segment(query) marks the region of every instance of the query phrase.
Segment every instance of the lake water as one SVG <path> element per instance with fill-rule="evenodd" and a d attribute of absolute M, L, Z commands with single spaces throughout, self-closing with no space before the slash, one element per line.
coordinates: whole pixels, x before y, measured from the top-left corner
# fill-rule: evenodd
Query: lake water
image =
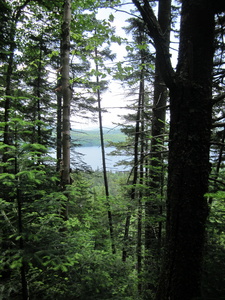
<path fill-rule="evenodd" d="M 94 170 L 98 169 L 102 170 L 102 160 L 101 147 L 94 146 L 92 147 L 83 147 L 75 148 L 75 151 L 82 154 L 82 160 Z M 115 166 L 116 163 L 123 159 L 127 158 L 123 156 L 113 156 L 107 155 L 114 150 L 116 150 L 112 147 L 107 147 L 105 148 L 106 160 L 106 166 L 108 171 L 114 171 L 112 172 L 119 171 L 125 171 L 129 170 L 129 168 L 122 166 Z M 72 154 L 72 157 L 77 156 L 76 154 Z"/>

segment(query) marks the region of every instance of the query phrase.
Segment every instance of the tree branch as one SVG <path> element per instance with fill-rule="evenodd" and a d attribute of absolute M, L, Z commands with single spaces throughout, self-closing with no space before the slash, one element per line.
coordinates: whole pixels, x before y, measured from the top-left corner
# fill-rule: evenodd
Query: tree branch
<path fill-rule="evenodd" d="M 225 99 L 225 93 L 222 94 L 212 99 L 212 106 Z"/>
<path fill-rule="evenodd" d="M 212 128 L 223 127 L 225 127 L 225 123 L 224 122 L 222 123 L 216 123 L 212 124 Z"/>
<path fill-rule="evenodd" d="M 136 6 L 140 13 L 143 19 L 147 26 L 149 36 L 153 39 L 155 46 L 156 49 L 159 56 L 159 60 L 161 61 L 160 67 L 163 78 L 168 88 L 174 88 L 176 84 L 175 75 L 175 73 L 172 67 L 170 56 L 166 40 L 160 26 L 152 9 L 148 1 L 149 0 L 143 0 L 143 4 L 139 3 L 141 2 L 137 0 L 132 0 L 135 6 Z"/>

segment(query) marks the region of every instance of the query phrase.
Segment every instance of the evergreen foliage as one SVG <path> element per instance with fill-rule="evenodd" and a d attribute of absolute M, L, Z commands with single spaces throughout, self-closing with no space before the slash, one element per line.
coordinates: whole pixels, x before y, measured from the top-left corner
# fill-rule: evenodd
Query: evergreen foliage
<path fill-rule="evenodd" d="M 196 1 L 195 9 L 201 4 L 211 17 L 215 11 L 214 57 L 212 98 L 207 109 L 212 108 L 212 124 L 210 140 L 210 168 L 208 192 L 202 196 L 197 188 L 209 172 L 208 159 L 196 160 L 204 145 L 199 144 L 197 128 L 203 128 L 201 139 L 206 140 L 204 116 L 199 120 L 196 116 L 202 116 L 203 110 L 191 106 L 198 102 L 205 90 L 198 87 L 206 74 L 194 72 L 201 62 L 193 66 L 192 58 L 197 54 L 183 47 L 189 37 L 181 36 L 182 43 L 177 71 L 168 69 L 169 49 L 160 50 L 165 34 L 161 32 L 153 12 L 162 1 L 132 1 L 139 12 L 132 10 L 126 31 L 128 39 L 124 45 L 127 55 L 124 61 L 115 61 L 110 48 L 114 42 L 120 45 L 127 39 L 116 36 L 113 26 L 114 12 L 122 10 L 124 3 L 120 1 L 71 0 L 71 27 L 64 32 L 64 36 L 70 32 L 70 43 L 62 46 L 62 32 L 64 1 L 0 0 L 0 248 L 0 299 L 5 300 L 65 300 L 151 300 L 155 299 L 168 300 L 170 296 L 164 294 L 171 268 L 164 269 L 168 256 L 163 257 L 164 249 L 166 254 L 179 254 L 176 237 L 170 226 L 171 212 L 180 215 L 171 225 L 190 224 L 198 210 L 199 219 L 203 213 L 199 208 L 199 196 L 206 205 L 207 224 L 200 224 L 206 231 L 207 239 L 203 253 L 197 255 L 203 262 L 202 280 L 196 283 L 196 290 L 201 286 L 201 300 L 224 299 L 225 285 L 224 251 L 225 247 L 225 189 L 224 148 L 225 144 L 224 101 L 224 46 L 225 8 L 222 0 L 212 6 L 212 12 L 207 10 L 203 0 Z M 65 108 L 61 101 L 66 89 L 71 96 L 71 111 L 74 121 L 71 127 L 78 128 L 78 118 L 97 120 L 97 113 L 104 114 L 105 110 L 98 104 L 96 95 L 104 92 L 110 80 L 120 81 L 123 88 L 129 91 L 130 102 L 127 108 L 129 112 L 117 128 L 105 128 L 103 132 L 105 146 L 114 146 L 113 155 L 125 155 L 130 158 L 118 164 L 130 165 L 129 171 L 103 173 L 98 170 L 94 172 L 86 167 L 68 168 L 67 181 L 62 183 L 63 171 L 61 149 L 66 145 L 62 135 L 71 136 L 71 146 L 100 146 L 99 130 L 81 130 L 62 127 L 62 113 Z M 160 65 L 163 60 L 164 79 L 171 92 L 172 102 L 163 106 L 166 118 L 158 118 L 157 111 L 163 108 L 158 105 L 162 97 L 155 98 L 157 86 L 153 83 L 158 75 L 157 59 Z M 171 19 L 175 34 L 179 34 L 177 27 L 181 6 L 186 14 L 193 1 L 185 0 L 174 3 Z M 182 258 L 183 263 L 179 270 L 196 254 L 192 249 L 192 240 L 198 240 L 198 230 L 196 221 L 186 251 Z M 185 278 L 190 270 L 178 278 L 172 277 L 175 292 L 179 293 L 180 284 L 193 288 Z M 68 81 L 65 86 L 62 64 L 63 49 L 68 51 Z M 168 193 L 184 198 L 183 203 L 165 202 Z M 100 8 L 111 13 L 102 20 L 98 20 L 98 12 Z M 188 109 L 181 115 L 174 113 L 174 106 Z M 171 150 L 171 143 L 175 152 L 178 146 L 182 150 L 176 158 Z M 173 114 L 171 124 L 167 124 L 169 106 Z M 190 94 L 196 98 L 182 98 L 191 85 Z M 200 82 L 188 81 L 191 71 Z M 204 171 L 195 179 L 196 165 Z M 181 233 L 182 239 L 191 227 L 184 227 Z M 177 164 L 178 169 L 171 180 L 171 171 Z M 116 251 L 112 251 L 111 225 L 113 229 L 113 241 Z M 180 185 L 174 186 L 173 178 L 179 179 Z M 201 60 L 208 54 L 203 47 Z M 154 126 L 160 123 L 160 131 L 154 131 Z M 160 281 L 162 294 L 156 293 Z M 108 191 L 105 193 L 105 178 L 106 174 Z M 51 153 L 59 150 L 55 160 Z M 178 93 L 180 102 L 173 101 Z M 183 129 L 187 129 L 187 135 L 181 135 Z M 192 181 L 193 190 L 186 187 Z M 193 266 L 193 276 L 199 276 Z M 193 300 L 185 294 L 183 300 Z M 106 57 L 110 59 L 110 64 L 104 61 Z M 185 188 L 179 192 L 181 184 Z M 198 98 L 195 93 L 199 88 Z M 79 160 L 75 153 L 75 161 Z"/>

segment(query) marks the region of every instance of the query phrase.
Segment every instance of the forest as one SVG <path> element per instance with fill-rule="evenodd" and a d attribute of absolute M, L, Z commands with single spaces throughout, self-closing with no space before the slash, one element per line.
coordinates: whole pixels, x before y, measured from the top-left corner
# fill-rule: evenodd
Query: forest
<path fill-rule="evenodd" d="M 80 130 L 72 129 L 71 134 L 71 140 L 74 145 L 81 146 L 85 146 L 89 147 L 96 146 L 101 146 L 100 135 L 99 129 L 97 129 L 93 128 L 93 129 Z M 103 128 L 104 139 L 105 145 L 106 146 L 112 142 L 117 143 L 122 142 L 120 143 L 125 142 L 126 136 L 120 129 L 114 128 Z"/>
<path fill-rule="evenodd" d="M 202 300 L 224 300 L 225 290 L 225 46 L 225 0 L 219 0 L 34 0 L 0 0 L 0 228 L 0 300 Z M 85 162 L 85 158 L 74 151 L 74 147 L 97 145 L 101 147 L 102 168 L 94 171 Z M 112 155 L 121 157 L 119 164 L 126 167 L 126 171 L 108 171 L 105 149 L 113 146 Z M 111 129 L 104 125 L 112 102 L 120 110 L 120 121 L 114 116 Z M 116 101 L 115 90 L 107 100 L 109 104 L 105 107 L 104 96 L 113 84 L 120 87 L 119 106 Z M 100 128 L 94 131 L 84 131 L 81 126 L 91 122 Z"/>

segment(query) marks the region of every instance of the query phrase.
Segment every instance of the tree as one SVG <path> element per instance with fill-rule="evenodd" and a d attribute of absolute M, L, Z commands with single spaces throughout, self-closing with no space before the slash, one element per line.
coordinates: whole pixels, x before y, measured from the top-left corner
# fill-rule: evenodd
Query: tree
<path fill-rule="evenodd" d="M 65 0 L 64 5 L 64 11 L 62 27 L 62 83 L 63 105 L 63 122 L 62 120 L 63 125 L 62 142 L 63 156 L 62 160 L 61 185 L 64 190 L 67 184 L 68 186 L 71 182 L 70 173 L 71 172 L 70 167 L 70 107 L 71 103 L 72 91 L 70 81 L 69 65 L 70 49 L 70 33 L 71 11 L 71 0 Z M 68 217 L 67 209 L 66 207 L 63 213 L 65 219 L 69 218 Z"/>
<path fill-rule="evenodd" d="M 4 84 L 4 93 L 3 100 L 4 98 L 3 107 L 4 111 L 3 124 L 3 148 L 4 150 L 2 156 L 2 171 L 5 172 L 14 173 L 15 169 L 14 163 L 9 163 L 8 159 L 15 159 L 9 156 L 10 148 L 14 141 L 9 123 L 10 119 L 10 111 L 12 102 L 15 98 L 13 96 L 12 86 L 13 76 L 14 58 L 16 47 L 16 27 L 22 15 L 23 17 L 23 9 L 27 6 L 30 1 L 28 0 L 21 4 L 20 4 L 13 9 L 8 5 L 4 1 L 3 6 L 3 12 L 7 13 L 9 18 L 7 20 L 10 25 L 8 25 L 8 48 L 7 55 L 4 57 L 7 63 L 5 68 L 6 72 Z M 11 246 L 9 241 L 8 243 L 8 231 L 3 228 L 2 233 L 2 241 L 1 246 L 3 251 L 7 251 Z M 6 281 L 10 278 L 11 271 L 8 265 L 6 264 L 1 273 L 1 280 Z M 9 202 L 13 200 L 10 196 L 10 191 L 9 187 L 5 186 L 4 189 L 4 195 Z M 6 17 L 4 13 L 2 13 L 2 21 L 6 22 Z M 26 287 L 23 289 L 24 295 L 24 299 L 26 299 Z M 23 278 L 25 277 L 22 275 L 23 271 L 21 269 L 21 274 Z M 3 51 L 5 46 L 3 42 Z M 27 286 L 25 282 L 24 286 Z"/>
<path fill-rule="evenodd" d="M 156 48 L 154 83 L 154 90 L 152 116 L 151 129 L 151 134 L 149 160 L 148 166 L 149 170 L 148 175 L 148 189 L 146 193 L 145 214 L 146 219 L 145 226 L 145 253 L 146 275 L 148 274 L 146 281 L 146 287 L 145 291 L 146 295 L 151 291 L 152 294 L 156 287 L 152 277 L 157 278 L 158 276 L 159 270 L 162 234 L 162 218 L 164 203 L 164 196 L 163 194 L 165 178 L 165 170 L 164 166 L 165 154 L 165 145 L 164 147 L 166 114 L 167 107 L 168 93 L 167 88 L 164 82 L 163 77 L 160 71 L 160 63 L 161 63 L 157 49 Z M 171 23 L 171 0 L 158 2 L 158 21 L 164 35 L 165 46 L 169 52 Z"/>
<path fill-rule="evenodd" d="M 102 113 L 101 100 L 101 92 L 100 85 L 101 83 L 99 77 L 99 66 L 98 64 L 99 54 L 96 46 L 95 51 L 95 56 L 96 74 L 97 94 L 97 98 L 99 114 L 99 128 L 100 134 L 101 150 L 102 158 L 103 174 L 105 191 L 106 201 L 108 209 L 107 213 L 108 215 L 109 228 L 111 241 L 112 253 L 115 254 L 116 252 L 114 234 L 113 224 L 112 213 L 110 203 L 110 197 L 108 181 L 107 175 L 106 160 L 105 149 L 105 145 L 103 127 Z"/>
<path fill-rule="evenodd" d="M 23 12 L 23 9 L 27 6 L 30 1 L 31 0 L 26 1 L 20 5 L 16 6 L 16 7 L 11 13 L 11 22 L 9 30 L 9 47 L 8 51 L 9 54 L 7 58 L 7 67 L 5 84 L 5 88 L 4 119 L 5 124 L 4 133 L 4 144 L 10 144 L 10 130 L 8 122 L 9 120 L 9 113 L 11 106 L 10 96 L 12 96 L 12 78 L 14 61 L 14 57 L 16 48 L 16 44 L 15 40 L 16 36 L 16 28 L 19 21 Z M 3 154 L 3 162 L 7 162 L 7 155 Z M 6 7 L 5 3 L 4 6 Z"/>
<path fill-rule="evenodd" d="M 127 20 L 129 22 L 129 26 L 125 28 L 126 33 L 132 33 L 132 41 L 128 41 L 127 48 L 128 54 L 125 61 L 117 63 L 118 69 L 116 74 L 116 78 L 121 79 L 123 87 L 128 87 L 128 96 L 135 96 L 132 99 L 133 104 L 126 107 L 133 112 L 123 116 L 124 122 L 121 130 L 127 137 L 127 142 L 123 143 L 112 143 L 119 151 L 123 151 L 133 159 L 129 164 L 131 167 L 131 172 L 127 181 L 128 188 L 127 195 L 130 199 L 130 203 L 128 206 L 124 232 L 123 243 L 122 260 L 125 262 L 130 253 L 130 231 L 132 216 L 135 213 L 138 217 L 137 232 L 137 247 L 136 251 L 138 260 L 137 267 L 138 273 L 141 274 L 142 242 L 142 217 L 143 197 L 142 189 L 145 185 L 145 181 L 143 184 L 144 170 L 144 165 L 146 165 L 146 156 L 149 133 L 149 116 L 147 112 L 149 109 L 150 93 L 146 86 L 148 86 L 151 81 L 152 73 L 148 66 L 153 66 L 154 56 L 150 52 L 148 45 L 148 38 L 143 21 L 137 18 L 131 18 Z M 141 285 L 139 285 L 139 290 L 141 289 Z M 120 163 L 124 165 L 124 161 Z"/>
<path fill-rule="evenodd" d="M 10 18 L 11 10 L 11 9 L 5 0 L 1 0 L 0 2 L 1 12 L 0 17 L 1 23 L 0 32 L 0 60 L 5 60 L 7 56 L 7 51 L 9 47 L 10 42 L 9 33 L 9 24 L 8 19 Z"/>
<path fill-rule="evenodd" d="M 209 148 L 211 124 L 211 109 L 212 75 L 214 48 L 214 13 L 225 10 L 225 5 L 220 1 L 196 1 L 186 0 L 182 1 L 182 9 L 180 35 L 180 42 L 178 63 L 176 73 L 172 67 L 169 52 L 165 45 L 165 39 L 163 33 L 148 1 L 144 0 L 143 2 L 132 0 L 139 10 L 149 30 L 149 34 L 153 39 L 159 55 L 161 73 L 166 84 L 170 91 L 170 106 L 171 118 L 170 123 L 168 179 L 166 245 L 162 270 L 156 299 L 193 299 L 201 296 L 200 286 L 202 261 L 205 237 L 205 226 L 208 213 L 207 201 L 204 196 L 208 189 L 209 163 Z"/>
<path fill-rule="evenodd" d="M 207 189 L 209 168 L 212 168 L 210 191 L 207 195 L 210 208 L 207 253 L 204 266 L 206 270 L 203 281 L 203 298 L 210 298 L 207 294 L 223 298 L 222 289 L 215 291 L 207 282 L 207 277 L 216 283 L 224 269 L 216 270 L 224 258 L 224 228 L 223 224 L 224 206 L 224 119 L 223 106 L 224 54 L 222 37 L 224 25 L 224 13 L 217 14 L 214 21 L 214 13 L 225 7 L 224 1 L 202 0 L 182 0 L 181 42 L 178 67 L 175 72 L 170 65 L 168 44 L 169 12 L 162 14 L 168 23 L 164 23 L 154 17 L 151 6 L 158 2 L 159 12 L 169 4 L 170 0 L 151 1 L 143 0 L 135 1 L 145 19 L 136 21 L 136 38 L 144 43 L 126 46 L 134 63 L 125 62 L 118 64 L 124 81 L 129 84 L 130 95 L 138 94 L 130 108 L 135 114 L 129 114 L 125 120 L 132 125 L 126 129 L 130 147 L 125 151 L 132 153 L 134 166 L 127 187 L 125 173 L 107 172 L 108 189 L 105 193 L 101 172 L 81 172 L 77 169 L 70 175 L 70 104 L 78 118 L 93 103 L 92 112 L 98 111 L 97 102 L 93 95 L 98 93 L 100 120 L 101 112 L 100 97 L 104 87 L 104 80 L 113 70 L 105 64 L 101 46 L 117 38 L 111 35 L 110 21 L 94 22 L 99 5 L 105 6 L 105 1 L 61 1 L 0 0 L 1 9 L 0 41 L 1 103 L 0 111 L 1 123 L 0 142 L 1 172 L 0 176 L 1 278 L 0 294 L 3 299 L 94 299 L 149 299 L 155 291 L 155 285 L 151 286 L 151 295 L 142 293 L 146 286 L 152 283 L 152 277 L 143 270 L 144 262 L 149 270 L 152 266 L 143 260 L 144 246 L 151 250 L 154 240 L 147 239 L 156 216 L 149 205 L 150 227 L 146 226 L 146 244 L 143 243 L 143 201 L 160 197 L 160 170 L 162 157 L 160 151 L 164 140 L 159 137 L 164 129 L 164 116 L 166 89 L 163 80 L 171 92 L 171 115 L 166 248 L 158 290 L 157 299 L 191 299 L 200 297 L 201 262 L 206 220 L 208 209 L 204 194 Z M 56 99 L 53 86 L 56 80 L 57 68 L 58 73 L 63 100 L 58 99 L 58 141 L 63 134 L 63 150 L 62 173 L 55 169 L 55 159 L 48 153 L 55 150 L 56 132 Z M 159 83 L 160 89 L 156 89 L 154 112 L 150 111 L 151 94 L 147 86 L 152 84 L 153 73 L 151 48 L 153 43 L 156 47 L 156 75 L 160 70 Z M 106 229 L 110 224 L 107 214 L 109 210 L 113 217 L 113 236 L 117 250 L 112 256 L 112 240 Z M 212 105 L 213 109 L 213 127 L 211 155 L 212 165 L 208 165 Z M 152 149 L 149 155 L 149 134 L 152 123 Z M 214 74 L 213 99 L 211 97 L 211 70 Z M 146 27 L 153 38 L 149 48 L 146 33 Z M 151 262 L 158 266 L 154 249 Z M 64 124 L 61 128 L 61 108 L 63 112 Z M 71 84 L 77 89 L 72 98 Z M 127 262 L 121 261 L 122 250 Z M 213 66 L 213 41 L 215 47 L 214 62 Z M 110 201 L 110 208 L 106 202 L 105 194 Z M 75 139 L 79 141 L 78 134 L 74 132 Z M 124 221 L 127 215 L 128 221 L 125 228 Z M 62 176 L 59 187 L 59 172 Z M 67 206 L 70 214 L 68 219 Z"/>

